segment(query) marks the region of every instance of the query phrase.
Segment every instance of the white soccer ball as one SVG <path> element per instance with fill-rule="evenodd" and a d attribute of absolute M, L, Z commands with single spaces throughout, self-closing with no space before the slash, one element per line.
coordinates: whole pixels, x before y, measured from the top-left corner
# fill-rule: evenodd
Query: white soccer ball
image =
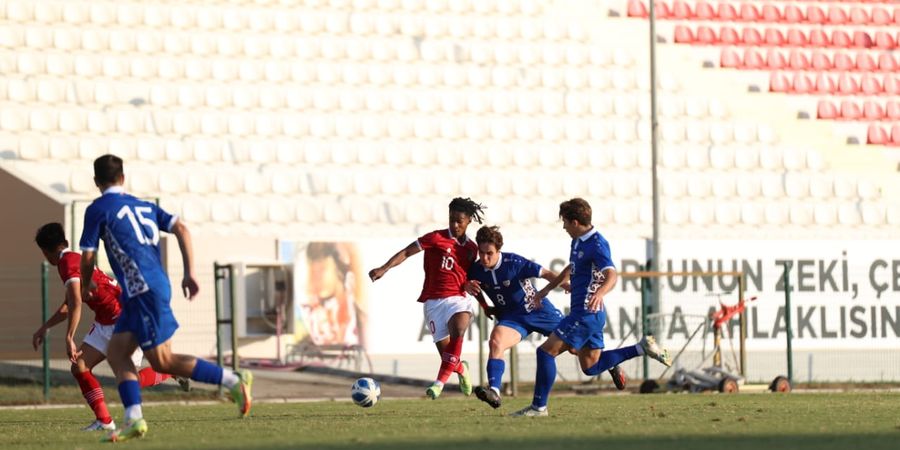
<path fill-rule="evenodd" d="M 356 379 L 351 389 L 351 397 L 355 404 L 362 407 L 370 407 L 375 405 L 380 398 L 381 395 L 381 391 L 379 383 L 373 379 L 368 377 Z"/>

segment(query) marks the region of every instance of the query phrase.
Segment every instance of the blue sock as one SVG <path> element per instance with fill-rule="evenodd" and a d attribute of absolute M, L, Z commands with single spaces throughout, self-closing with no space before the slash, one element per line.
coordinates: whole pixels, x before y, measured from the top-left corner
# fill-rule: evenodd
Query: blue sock
<path fill-rule="evenodd" d="M 547 404 L 549 395 L 555 380 L 557 369 L 554 357 L 540 348 L 536 350 L 537 363 L 536 378 L 534 394 L 532 406 L 536 408 L 544 408 Z"/>
<path fill-rule="evenodd" d="M 193 380 L 205 383 L 216 385 L 221 384 L 223 373 L 223 369 L 220 367 L 205 360 L 198 358 L 190 378 Z"/>
<path fill-rule="evenodd" d="M 137 380 L 125 380 L 118 384 L 118 390 L 124 407 L 128 407 L 141 404 L 141 398 L 140 385 Z"/>
<path fill-rule="evenodd" d="M 502 384 L 502 377 L 505 370 L 505 361 L 502 359 L 489 359 L 487 362 L 487 371 L 489 384 L 492 388 L 496 388 L 499 392 Z"/>
<path fill-rule="evenodd" d="M 623 348 L 607 351 L 603 351 L 597 363 L 593 366 L 583 371 L 586 375 L 595 376 L 616 366 L 623 362 L 636 357 L 639 356 L 636 346 L 629 346 Z"/>

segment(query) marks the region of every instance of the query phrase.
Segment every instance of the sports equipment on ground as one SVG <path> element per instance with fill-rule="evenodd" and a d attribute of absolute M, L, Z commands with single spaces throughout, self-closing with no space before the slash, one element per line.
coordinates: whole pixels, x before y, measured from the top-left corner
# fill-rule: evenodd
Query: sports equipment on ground
<path fill-rule="evenodd" d="M 351 397 L 355 404 L 362 407 L 370 407 L 375 405 L 381 397 L 381 391 L 379 383 L 373 379 L 368 377 L 356 379 L 351 388 Z"/>

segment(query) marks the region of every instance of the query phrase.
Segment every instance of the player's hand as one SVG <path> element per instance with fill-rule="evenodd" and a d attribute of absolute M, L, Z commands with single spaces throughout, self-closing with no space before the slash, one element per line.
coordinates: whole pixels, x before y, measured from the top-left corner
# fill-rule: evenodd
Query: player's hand
<path fill-rule="evenodd" d="M 497 312 L 496 307 L 486 307 L 485 309 L 484 307 L 484 312 L 487 317 L 493 320 L 494 320 L 497 314 Z"/>
<path fill-rule="evenodd" d="M 567 281 L 560 284 L 559 287 L 563 289 L 565 293 L 569 294 L 570 292 L 571 294 L 571 285 L 569 281 Z"/>
<path fill-rule="evenodd" d="M 43 343 L 45 339 L 47 331 L 44 327 L 40 327 L 33 335 L 32 342 L 34 350 L 39 350 L 38 349 Z"/>
<path fill-rule="evenodd" d="M 78 350 L 76 343 L 72 337 L 66 336 L 66 348 L 67 356 L 69 357 L 69 361 L 73 363 L 73 364 L 77 363 L 78 358 L 81 356 L 82 352 Z"/>
<path fill-rule="evenodd" d="M 185 296 L 188 300 L 193 300 L 199 292 L 199 287 L 197 282 L 192 276 L 188 275 L 183 280 L 181 284 L 183 292 Z"/>
<path fill-rule="evenodd" d="M 595 293 L 592 296 L 587 305 L 588 312 L 595 313 L 601 310 L 603 303 L 603 296 Z"/>
<path fill-rule="evenodd" d="M 481 292 L 480 282 L 476 280 L 469 280 L 464 284 L 464 288 L 465 292 L 474 297 L 477 297 Z"/>
<path fill-rule="evenodd" d="M 383 277 L 387 270 L 381 267 L 378 268 L 370 270 L 368 274 L 370 279 L 374 282 Z"/>
<path fill-rule="evenodd" d="M 538 299 L 536 295 L 532 300 L 532 311 L 534 311 L 541 310 L 543 307 L 542 303 L 543 297 L 539 298 Z"/>

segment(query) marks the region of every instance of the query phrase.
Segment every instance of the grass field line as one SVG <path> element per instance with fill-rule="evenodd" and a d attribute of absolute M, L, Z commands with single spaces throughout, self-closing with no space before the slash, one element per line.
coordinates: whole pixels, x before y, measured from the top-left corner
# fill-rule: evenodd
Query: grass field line
<path fill-rule="evenodd" d="M 312 398 L 273 397 L 273 398 L 254 399 L 253 404 L 288 404 L 309 403 L 332 402 L 351 402 L 350 398 L 319 397 Z M 14 405 L 0 406 L 0 411 L 29 410 L 51 410 L 75 408 L 85 408 L 88 406 L 80 402 L 79 404 L 72 403 L 70 404 L 48 404 Z M 230 402 L 226 400 L 174 400 L 170 401 L 157 401 L 143 402 L 142 406 L 171 406 L 175 405 L 186 406 L 207 406 L 228 403 Z M 421 399 L 421 396 L 407 396 L 403 397 L 391 396 L 391 400 L 410 400 Z M 122 405 L 116 402 L 107 402 L 107 406 L 121 407 Z"/>

